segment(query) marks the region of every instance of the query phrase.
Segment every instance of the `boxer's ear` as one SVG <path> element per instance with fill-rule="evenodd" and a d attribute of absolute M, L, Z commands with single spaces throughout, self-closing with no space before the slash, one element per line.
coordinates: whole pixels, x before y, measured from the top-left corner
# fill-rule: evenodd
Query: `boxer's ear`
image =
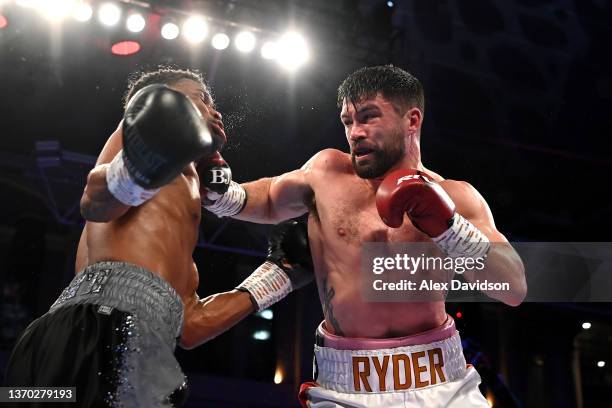
<path fill-rule="evenodd" d="M 422 123 L 423 117 L 423 113 L 418 107 L 412 107 L 407 109 L 402 118 L 406 125 L 406 130 L 412 132 L 416 132 L 420 130 Z"/>

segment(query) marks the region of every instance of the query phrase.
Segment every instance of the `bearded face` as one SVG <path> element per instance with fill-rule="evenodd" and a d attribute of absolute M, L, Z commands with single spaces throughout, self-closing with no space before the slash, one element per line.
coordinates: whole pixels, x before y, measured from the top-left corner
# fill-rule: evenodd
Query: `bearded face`
<path fill-rule="evenodd" d="M 351 159 L 354 171 L 360 178 L 369 179 L 381 177 L 387 172 L 403 158 L 406 151 L 404 143 L 404 133 L 398 126 L 386 135 L 382 135 L 381 140 L 376 144 L 369 141 L 357 141 L 351 150 Z"/>
<path fill-rule="evenodd" d="M 410 119 L 393 102 L 384 98 L 380 93 L 374 97 L 364 98 L 356 102 L 344 100 L 340 116 L 347 140 L 351 149 L 351 160 L 354 171 L 360 177 L 366 179 L 379 178 L 403 160 L 408 153 L 406 148 L 407 136 L 406 126 Z"/>

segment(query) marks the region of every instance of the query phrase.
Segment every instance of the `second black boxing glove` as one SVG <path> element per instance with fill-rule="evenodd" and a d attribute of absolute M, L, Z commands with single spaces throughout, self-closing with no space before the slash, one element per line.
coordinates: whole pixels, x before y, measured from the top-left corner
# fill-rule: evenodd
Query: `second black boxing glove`
<path fill-rule="evenodd" d="M 268 241 L 268 255 L 265 262 L 259 267 L 237 287 L 238 290 L 247 291 L 250 295 L 256 310 L 261 310 L 270 306 L 283 298 L 291 292 L 308 284 L 314 280 L 314 270 L 309 245 L 307 228 L 306 224 L 290 220 L 274 226 Z"/>

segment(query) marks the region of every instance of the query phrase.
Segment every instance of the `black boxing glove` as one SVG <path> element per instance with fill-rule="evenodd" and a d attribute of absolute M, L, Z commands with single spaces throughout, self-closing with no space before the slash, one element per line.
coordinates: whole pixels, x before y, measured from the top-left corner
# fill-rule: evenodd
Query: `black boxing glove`
<path fill-rule="evenodd" d="M 232 178 L 232 173 L 230 168 L 219 152 L 215 152 L 212 156 L 202 160 L 196 164 L 196 168 L 198 173 L 200 184 L 200 194 L 204 204 L 209 204 L 220 198 L 224 194 L 228 191 Z"/>
<path fill-rule="evenodd" d="M 164 85 L 154 84 L 145 87 L 137 92 L 129 102 L 124 115 L 123 126 L 123 150 L 117 154 L 109 166 L 106 177 L 109 190 L 118 200 L 127 205 L 138 205 L 155 195 L 160 187 L 175 179 L 188 164 L 200 157 L 212 154 L 221 142 L 215 140 L 201 114 L 187 96 Z"/>
<path fill-rule="evenodd" d="M 305 223 L 290 220 L 277 225 L 273 229 L 268 241 L 268 255 L 265 262 L 240 284 L 236 289 L 248 292 L 254 305 L 257 310 L 262 310 L 277 302 L 294 290 L 298 289 L 314 281 L 314 270 L 309 245 L 307 227 Z"/>

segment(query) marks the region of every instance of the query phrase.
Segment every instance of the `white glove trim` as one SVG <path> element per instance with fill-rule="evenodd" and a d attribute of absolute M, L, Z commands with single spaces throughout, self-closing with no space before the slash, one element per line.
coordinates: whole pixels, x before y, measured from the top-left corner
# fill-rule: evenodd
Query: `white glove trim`
<path fill-rule="evenodd" d="M 133 206 L 138 206 L 153 197 L 161 189 L 146 189 L 137 184 L 130 174 L 125 164 L 122 149 L 110 163 L 107 169 L 106 176 L 107 186 L 109 191 L 117 200 L 126 205 Z"/>
<path fill-rule="evenodd" d="M 279 266 L 272 262 L 266 261 L 261 265 L 237 287 L 238 289 L 247 290 L 258 305 L 258 311 L 262 310 L 281 300 L 289 294 L 293 289 L 291 282 L 287 274 Z"/>
<path fill-rule="evenodd" d="M 247 196 L 245 189 L 239 184 L 231 180 L 228 190 L 215 201 L 213 203 L 204 205 L 204 208 L 218 216 L 218 217 L 231 216 L 235 215 L 241 212 L 245 205 Z"/>
<path fill-rule="evenodd" d="M 447 255 L 454 258 L 459 257 L 482 258 L 486 258 L 491 246 L 489 239 L 475 226 L 461 215 L 456 213 L 451 227 L 439 236 L 432 239 Z"/>

